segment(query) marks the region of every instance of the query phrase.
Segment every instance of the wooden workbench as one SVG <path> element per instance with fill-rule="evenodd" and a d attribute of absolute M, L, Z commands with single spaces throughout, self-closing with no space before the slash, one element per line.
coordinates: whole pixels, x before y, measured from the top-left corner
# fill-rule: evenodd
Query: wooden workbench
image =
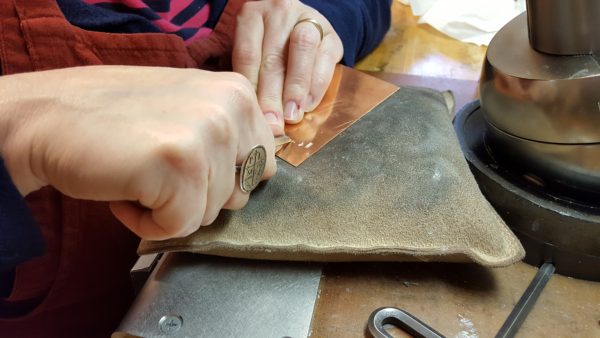
<path fill-rule="evenodd" d="M 490 269 L 471 264 L 401 263 L 386 264 L 362 263 L 358 264 L 330 264 L 325 267 L 312 326 L 312 337 L 359 337 L 368 336 L 365 330 L 368 317 L 374 309 L 384 306 L 394 306 L 410 312 L 447 337 L 473 338 L 494 336 L 535 274 L 537 269 L 523 263 L 504 268 Z M 382 78 L 400 85 L 418 85 L 455 91 L 458 107 L 476 96 L 477 81 L 486 48 L 461 43 L 442 34 L 427 26 L 419 25 L 408 7 L 393 1 L 393 26 L 380 47 L 355 67 L 373 73 Z M 554 275 L 519 332 L 518 337 L 600 337 L 600 284 Z M 394 330 L 399 337 L 405 335 Z"/>

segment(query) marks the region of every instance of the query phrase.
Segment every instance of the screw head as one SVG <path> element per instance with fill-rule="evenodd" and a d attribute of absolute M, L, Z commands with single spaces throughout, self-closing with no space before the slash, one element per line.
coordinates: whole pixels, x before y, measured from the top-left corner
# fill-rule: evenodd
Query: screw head
<path fill-rule="evenodd" d="M 181 327 L 183 323 L 183 320 L 181 316 L 177 315 L 166 315 L 162 317 L 161 317 L 158 324 L 161 331 L 166 334 L 172 334 L 178 331 Z"/>

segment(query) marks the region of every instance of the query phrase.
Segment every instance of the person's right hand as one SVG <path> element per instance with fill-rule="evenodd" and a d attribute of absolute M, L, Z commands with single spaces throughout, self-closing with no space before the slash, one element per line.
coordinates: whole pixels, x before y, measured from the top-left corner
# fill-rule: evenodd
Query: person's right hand
<path fill-rule="evenodd" d="M 84 199 L 108 201 L 115 216 L 140 237 L 154 240 L 188 235 L 203 225 L 212 223 L 222 208 L 237 209 L 245 206 L 249 195 L 240 190 L 234 166 L 241 163 L 255 145 L 261 144 L 267 149 L 267 163 L 263 178 L 270 178 L 276 171 L 273 136 L 260 109 L 252 86 L 243 76 L 233 73 L 217 73 L 188 69 L 114 66 L 94 66 L 32 73 L 0 77 L 0 150 L 9 174 L 23 195 L 50 184 L 68 196 Z"/>

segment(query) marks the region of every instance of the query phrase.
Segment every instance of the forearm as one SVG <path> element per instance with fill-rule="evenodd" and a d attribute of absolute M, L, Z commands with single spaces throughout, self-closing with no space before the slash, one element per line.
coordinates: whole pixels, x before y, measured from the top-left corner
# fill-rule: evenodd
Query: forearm
<path fill-rule="evenodd" d="M 327 18 L 333 26 L 343 42 L 344 48 L 344 55 L 341 62 L 351 67 L 361 58 L 365 56 L 370 52 L 380 43 L 390 26 L 391 18 L 391 0 L 348 0 L 344 1 L 334 0 L 300 0 L 305 4 L 310 6 L 317 10 Z"/>

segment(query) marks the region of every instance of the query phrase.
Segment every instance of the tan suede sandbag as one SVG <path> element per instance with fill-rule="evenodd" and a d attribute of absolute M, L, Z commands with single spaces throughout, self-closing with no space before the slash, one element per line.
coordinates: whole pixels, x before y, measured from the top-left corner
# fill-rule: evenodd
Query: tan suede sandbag
<path fill-rule="evenodd" d="M 481 194 L 459 147 L 444 99 L 440 93 L 425 89 L 402 88 L 296 168 L 279 159 L 277 175 L 254 191 L 247 206 L 239 211 L 223 211 L 215 223 L 185 238 L 153 242 L 143 241 L 138 249 L 140 254 L 171 251 L 184 251 L 233 257 L 276 260 L 343 261 L 439 261 L 462 262 L 473 261 L 488 266 L 503 266 L 519 260 L 525 255 L 522 246 Z"/>

